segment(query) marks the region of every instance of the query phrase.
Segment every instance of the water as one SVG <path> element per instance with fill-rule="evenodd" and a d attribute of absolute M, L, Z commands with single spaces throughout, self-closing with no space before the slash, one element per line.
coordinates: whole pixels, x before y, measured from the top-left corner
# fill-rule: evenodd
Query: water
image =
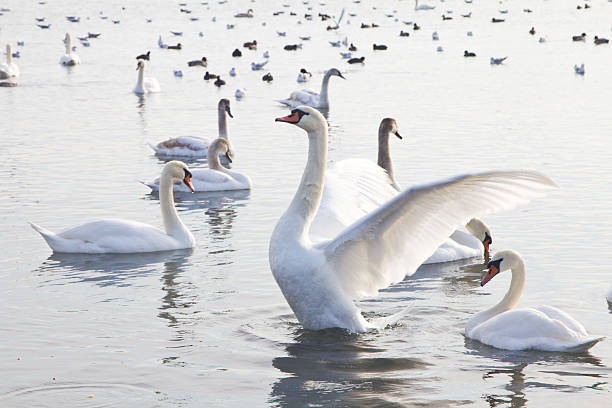
<path fill-rule="evenodd" d="M 369 319 L 408 309 L 398 326 L 357 336 L 337 330 L 312 332 L 301 329 L 275 283 L 268 266 L 267 247 L 272 228 L 293 195 L 305 162 L 306 140 L 302 130 L 273 121 L 289 111 L 273 102 L 302 87 L 294 81 L 301 66 L 314 73 L 310 86 L 318 90 L 322 73 L 335 65 L 348 79 L 332 78 L 330 90 L 330 162 L 356 156 L 375 160 L 377 127 L 382 117 L 396 117 L 404 141 L 391 140 L 396 177 L 403 186 L 462 173 L 493 169 L 534 169 L 549 175 L 562 188 L 515 210 L 485 217 L 494 232 L 494 249 L 517 249 L 527 261 L 528 277 L 520 305 L 549 304 L 563 309 L 582 322 L 590 333 L 611 336 L 611 314 L 604 297 L 611 283 L 612 243 L 609 122 L 609 46 L 593 46 L 592 35 L 609 36 L 612 4 L 593 0 L 591 10 L 575 10 L 575 3 L 532 1 L 514 3 L 446 1 L 430 12 L 414 12 L 410 1 L 346 3 L 347 11 L 359 14 L 337 31 L 325 31 L 328 22 L 298 20 L 308 7 L 294 0 L 289 8 L 267 2 L 189 3 L 190 16 L 169 2 L 53 2 L 43 5 L 13 0 L 0 3 L 11 10 L 0 17 L 0 44 L 22 42 L 19 87 L 2 90 L 0 98 L 0 235 L 2 276 L 0 350 L 1 406 L 132 406 L 136 407 L 349 406 L 605 406 L 609 405 L 612 344 L 609 338 L 584 354 L 501 351 L 463 338 L 463 327 L 473 314 L 498 301 L 508 287 L 510 274 L 501 275 L 483 289 L 479 285 L 482 267 L 477 260 L 423 267 L 416 274 L 359 305 Z M 98 217 L 122 217 L 161 226 L 158 198 L 136 181 L 158 177 L 163 164 L 145 144 L 181 134 L 216 135 L 216 106 L 220 97 L 230 97 L 235 118 L 229 120 L 229 134 L 237 153 L 235 168 L 249 174 L 255 184 L 251 193 L 177 195 L 179 214 L 199 242 L 194 250 L 134 255 L 53 255 L 28 220 L 55 231 Z M 65 31 L 81 36 L 89 31 L 103 33 L 89 48 L 78 47 L 83 64 L 68 70 L 58 64 Z M 163 92 L 140 99 L 131 92 L 136 80 L 135 56 L 150 49 L 153 55 L 147 74 L 158 78 Z M 365 66 L 348 66 L 328 43 L 348 36 L 366 58 Z M 205 69 L 186 67 L 186 61 L 208 56 L 210 72 L 223 74 L 228 85 L 220 90 L 201 79 Z M 273 55 L 268 67 L 276 79 L 270 85 L 259 80 L 266 71 L 250 72 L 250 61 L 262 62 L 265 49 Z M 260 47 L 238 59 L 230 57 L 233 49 L 256 38 Z M 285 52 L 281 46 L 299 42 L 298 35 L 312 35 L 301 51 Z M 313 5 L 312 13 L 339 14 L 341 4 Z M 160 33 L 169 44 L 183 43 L 182 51 L 160 50 L 155 44 Z M 230 16 L 253 7 L 256 18 L 237 20 Z M 489 66 L 489 56 L 510 56 L 503 66 Z M 52 29 L 39 30 L 33 18 L 45 16 Z M 573 44 L 570 37 L 586 31 L 588 42 Z M 585 62 L 586 76 L 575 76 L 572 66 Z M 414 33 L 402 20 L 417 21 L 423 30 Z M 389 51 L 372 52 L 373 42 L 388 44 Z M 238 87 L 248 90 L 242 102 L 232 97 Z M 474 60 L 462 58 L 464 48 L 479 54 Z M 360 22 L 380 24 L 381 28 L 361 30 Z M 454 20 L 442 21 L 441 13 L 453 9 Z M 66 15 L 80 15 L 81 23 L 67 23 Z M 172 69 L 183 69 L 184 78 L 174 78 Z M 194 168 L 206 166 L 203 159 L 188 163 Z M 239 73 L 235 79 L 226 74 L 234 65 Z M 507 19 L 505 23 L 490 24 L 493 16 Z M 183 37 L 172 37 L 168 30 L 184 31 Z M 431 32 L 438 31 L 441 41 L 431 41 Z M 397 21 L 384 15 L 398 9 Z M 412 34 L 407 38 L 397 36 L 402 29 Z M 472 19 L 459 17 L 472 9 Z"/>

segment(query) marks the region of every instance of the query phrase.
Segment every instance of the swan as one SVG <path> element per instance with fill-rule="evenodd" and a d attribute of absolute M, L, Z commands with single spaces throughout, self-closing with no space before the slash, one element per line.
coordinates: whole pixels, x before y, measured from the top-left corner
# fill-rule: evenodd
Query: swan
<path fill-rule="evenodd" d="M 469 320 L 465 330 L 466 336 L 497 348 L 512 350 L 520 350 L 533 349 L 547 351 L 579 352 L 588 350 L 604 338 L 588 335 L 583 325 L 559 309 L 546 305 L 523 309 L 514 309 L 522 293 L 525 281 L 525 267 L 524 260 L 517 252 L 510 250 L 498 251 L 487 265 L 488 271 L 481 281 L 482 287 L 499 273 L 509 269 L 513 272 L 510 287 L 503 299 L 497 305 L 478 313 Z"/>
<path fill-rule="evenodd" d="M 346 79 L 337 68 L 329 69 L 324 76 L 322 81 L 320 94 L 310 90 L 305 90 L 307 89 L 292 92 L 288 99 L 278 100 L 276 101 L 293 108 L 302 105 L 325 109 L 329 107 L 328 91 L 329 81 L 332 76 L 338 76 L 341 78 Z"/>
<path fill-rule="evenodd" d="M 384 118 L 380 124 L 378 134 L 378 154 L 377 163 L 362 159 L 346 159 L 335 164 L 326 173 L 320 208 L 312 222 L 310 231 L 313 241 L 329 239 L 340 233 L 351 224 L 399 194 L 402 190 L 395 178 L 389 150 L 389 139 L 392 134 L 401 139 L 395 118 Z M 457 230 L 440 245 L 432 255 L 422 263 L 426 264 L 447 262 L 487 255 L 492 240 L 490 228 L 481 220 L 473 217 L 462 229 Z M 351 194 L 350 200 L 346 194 Z M 351 186 L 356 186 L 351 191 Z"/>
<path fill-rule="evenodd" d="M 144 76 L 145 67 L 146 65 L 144 60 L 138 60 L 136 71 L 137 70 L 139 71 L 138 75 L 138 79 L 133 91 L 135 94 L 139 94 L 156 93 L 161 91 L 160 86 L 158 82 L 155 78 L 145 77 Z"/>
<path fill-rule="evenodd" d="M 65 43 L 65 54 L 60 59 L 60 64 L 67 66 L 73 66 L 81 63 L 80 57 L 75 53 L 72 52 L 71 47 L 71 39 L 69 33 L 66 33 L 64 41 Z"/>
<path fill-rule="evenodd" d="M 423 4 L 419 5 L 418 2 L 418 0 L 415 0 L 415 10 L 430 10 L 435 9 L 435 6 L 432 6 L 427 4 Z"/>
<path fill-rule="evenodd" d="M 315 330 L 337 327 L 356 332 L 363 332 L 377 325 L 365 320 L 352 300 L 359 297 L 376 295 L 377 291 L 413 273 L 418 267 L 456 228 L 477 214 L 511 208 L 516 204 L 541 194 L 545 188 L 555 186 L 552 181 L 539 173 L 524 171 L 492 172 L 465 175 L 408 189 L 397 195 L 331 238 L 315 243 L 310 238 L 310 226 L 320 206 L 327 158 L 328 125 L 322 114 L 312 107 L 302 106 L 292 110 L 290 115 L 275 120 L 294 124 L 307 132 L 309 148 L 306 166 L 296 193 L 288 208 L 278 221 L 271 236 L 269 247 L 269 263 L 274 277 L 290 307 L 304 328 Z"/>
<path fill-rule="evenodd" d="M 185 156 L 188 157 L 201 157 L 206 156 L 209 144 L 207 140 L 201 137 L 195 136 L 180 136 L 160 142 L 155 145 L 148 144 L 154 150 L 156 155 L 167 157 Z M 229 117 L 233 118 L 230 108 L 230 101 L 227 99 L 221 99 L 218 104 L 218 137 L 229 141 L 228 136 L 226 113 Z"/>
<path fill-rule="evenodd" d="M 18 68 L 17 64 L 12 61 L 12 52 L 11 45 L 7 43 L 6 48 L 6 63 L 0 64 L 0 79 L 18 78 L 20 74 L 19 68 Z"/>
<path fill-rule="evenodd" d="M 612 286 L 611 286 L 606 297 L 607 302 L 611 304 L 612 304 Z"/>
<path fill-rule="evenodd" d="M 251 180 L 247 175 L 237 172 L 228 170 L 222 166 L 219 160 L 219 154 L 224 155 L 230 164 L 233 160 L 233 153 L 230 145 L 228 141 L 222 138 L 216 138 L 210 145 L 207 152 L 208 169 L 195 169 L 191 171 L 192 176 L 191 181 L 196 192 L 222 191 L 233 190 L 241 190 L 250 189 L 252 184 Z M 154 191 L 158 191 L 160 182 L 159 178 L 151 182 L 143 183 Z M 178 181 L 174 181 L 174 191 L 178 191 L 185 192 L 189 191 L 186 187 Z"/>
<path fill-rule="evenodd" d="M 65 230 L 57 234 L 31 223 L 32 228 L 39 232 L 54 252 L 69 253 L 139 253 L 191 248 L 195 247 L 195 240 L 193 236 L 180 219 L 174 205 L 172 186 L 174 178 L 180 180 L 193 191 L 193 186 L 191 182 L 191 173 L 187 165 L 179 161 L 170 161 L 164 166 L 161 174 L 160 205 L 165 232 L 150 225 L 134 221 L 118 219 L 101 219 L 88 222 Z"/>

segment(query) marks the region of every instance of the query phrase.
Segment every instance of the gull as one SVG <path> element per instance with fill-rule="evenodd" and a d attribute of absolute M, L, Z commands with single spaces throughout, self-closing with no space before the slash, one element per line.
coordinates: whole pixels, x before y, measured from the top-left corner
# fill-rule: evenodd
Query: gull
<path fill-rule="evenodd" d="M 251 68 L 253 71 L 260 70 L 270 61 L 266 60 L 265 62 L 261 63 L 259 63 L 251 62 Z"/>
<path fill-rule="evenodd" d="M 490 64 L 493 65 L 498 65 L 502 64 L 503 61 L 509 57 L 497 58 L 491 57 L 490 60 Z"/>

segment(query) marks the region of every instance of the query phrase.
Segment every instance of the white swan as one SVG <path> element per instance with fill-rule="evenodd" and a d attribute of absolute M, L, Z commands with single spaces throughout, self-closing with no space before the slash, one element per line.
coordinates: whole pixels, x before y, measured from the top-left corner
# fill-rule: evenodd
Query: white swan
<path fill-rule="evenodd" d="M 20 74 L 19 68 L 16 63 L 12 61 L 12 50 L 10 44 L 6 44 L 6 63 L 0 63 L 0 79 L 5 79 L 18 78 Z"/>
<path fill-rule="evenodd" d="M 222 166 L 219 160 L 219 154 L 224 155 L 229 163 L 233 162 L 231 147 L 228 141 L 221 138 L 216 138 L 210 145 L 207 152 L 208 169 L 195 169 L 191 170 L 192 177 L 191 181 L 196 192 L 220 191 L 241 190 L 250 189 L 252 184 L 251 179 L 246 175 L 235 171 L 231 171 Z M 174 182 L 174 191 L 178 191 L 185 192 L 189 191 L 186 186 L 178 181 Z M 159 190 L 160 179 L 158 178 L 152 182 L 144 183 L 154 191 Z"/>
<path fill-rule="evenodd" d="M 401 139 L 395 119 L 385 117 L 380 124 L 378 134 L 378 160 L 376 164 L 368 160 L 358 159 L 346 159 L 337 163 L 326 172 L 320 207 L 312 223 L 310 231 L 311 239 L 315 242 L 332 238 L 357 220 L 379 207 L 400 193 L 401 188 L 395 179 L 389 148 L 390 134 Z M 467 223 L 464 230 L 458 228 L 423 264 L 439 263 L 482 256 L 487 253 L 492 242 L 490 229 L 481 219 L 474 218 Z"/>
<path fill-rule="evenodd" d="M 612 304 L 612 286 L 611 286 L 606 297 L 607 302 L 611 304 Z"/>
<path fill-rule="evenodd" d="M 72 52 L 71 47 L 71 39 L 69 33 L 66 33 L 64 41 L 65 45 L 65 53 L 60 59 L 60 64 L 67 66 L 73 66 L 81 63 L 80 57 L 76 53 Z"/>
<path fill-rule="evenodd" d="M 326 72 L 323 78 L 320 93 L 317 93 L 311 90 L 300 90 L 292 92 L 288 99 L 278 100 L 276 101 L 293 108 L 303 105 L 319 108 L 329 108 L 328 90 L 330 77 L 332 76 L 338 76 L 345 79 L 339 70 L 334 67 Z"/>
<path fill-rule="evenodd" d="M 155 78 L 148 77 L 144 77 L 144 73 L 146 64 L 144 60 L 138 60 L 137 66 L 136 70 L 138 70 L 138 79 L 133 91 L 135 94 L 139 94 L 156 93 L 161 91 L 160 86 L 158 82 Z"/>
<path fill-rule="evenodd" d="M 430 10 L 435 9 L 435 6 L 432 6 L 427 4 L 423 4 L 419 5 L 418 2 L 418 0 L 415 0 L 415 10 Z"/>
<path fill-rule="evenodd" d="M 206 139 L 196 136 L 182 136 L 173 138 L 160 142 L 155 145 L 149 144 L 157 155 L 165 157 L 203 157 L 207 155 L 209 143 Z M 229 141 L 228 136 L 226 114 L 233 118 L 230 108 L 230 101 L 227 99 L 221 99 L 218 104 L 218 137 Z"/>
<path fill-rule="evenodd" d="M 510 287 L 503 299 L 496 305 L 486 310 L 480 312 L 470 319 L 465 330 L 465 336 L 500 349 L 519 350 L 534 349 L 538 350 L 575 352 L 587 350 L 604 338 L 589 336 L 584 327 L 577 321 L 561 310 L 547 305 L 523 309 L 514 309 L 522 293 L 525 281 L 525 264 L 520 255 L 515 251 L 508 250 L 497 252 L 488 264 L 488 273 L 482 278 L 481 286 L 483 286 L 500 272 L 510 269 L 512 273 Z"/>
<path fill-rule="evenodd" d="M 275 120 L 298 125 L 307 132 L 309 146 L 307 163 L 297 191 L 289 207 L 276 224 L 270 240 L 269 259 L 271 270 L 289 305 L 304 328 L 313 330 L 338 327 L 361 333 L 374 325 L 365 320 L 353 302 L 356 297 L 376 295 L 377 291 L 413 273 L 418 267 L 455 229 L 477 214 L 510 208 L 530 197 L 540 195 L 545 188 L 555 186 L 552 181 L 539 173 L 523 171 L 509 172 L 494 172 L 460 176 L 450 179 L 413 188 L 400 193 L 329 240 L 313 243 L 309 235 L 311 223 L 319 208 L 323 188 L 327 156 L 327 122 L 320 112 L 310 107 L 300 106 L 289 115 Z"/>
<path fill-rule="evenodd" d="M 193 187 L 190 180 L 191 173 L 187 165 L 179 161 L 170 161 L 164 167 L 161 174 L 160 205 L 165 232 L 151 225 L 129 220 L 115 219 L 103 219 L 91 221 L 65 230 L 56 234 L 32 223 L 32 227 L 40 233 L 54 252 L 71 253 L 132 253 L 153 252 L 189 248 L 195 247 L 195 238 L 179 218 L 174 205 L 172 186 L 174 179 L 182 180 L 193 192 Z"/>

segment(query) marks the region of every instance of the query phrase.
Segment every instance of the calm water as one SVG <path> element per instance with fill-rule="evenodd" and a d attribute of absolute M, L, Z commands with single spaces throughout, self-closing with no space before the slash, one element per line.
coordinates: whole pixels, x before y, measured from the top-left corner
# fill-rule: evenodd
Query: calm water
<path fill-rule="evenodd" d="M 0 47 L 9 42 L 21 53 L 19 87 L 0 91 L 0 262 L 2 282 L 0 297 L 0 404 L 4 407 L 69 407 L 420 406 L 608 406 L 611 398 L 612 342 L 610 338 L 583 354 L 501 351 L 463 338 L 463 327 L 473 314 L 494 303 L 505 293 L 511 277 L 506 273 L 484 288 L 478 286 L 482 267 L 477 261 L 422 267 L 415 275 L 359 304 L 369 318 L 409 309 L 407 316 L 391 329 L 354 336 L 338 330 L 312 332 L 301 329 L 275 283 L 268 266 L 268 238 L 295 190 L 307 156 L 304 131 L 273 121 L 289 111 L 273 102 L 302 87 L 294 81 L 301 66 L 314 72 L 310 86 L 318 91 L 323 71 L 332 67 L 341 68 L 348 80 L 330 80 L 330 162 L 352 157 L 376 158 L 376 131 L 382 117 L 396 117 L 403 140 L 391 140 L 397 180 L 404 186 L 462 173 L 493 169 L 536 169 L 555 179 L 561 189 L 515 210 L 485 217 L 495 235 L 494 249 L 516 249 L 527 259 L 528 279 L 520 305 L 548 304 L 561 308 L 583 323 L 590 333 L 612 337 L 612 314 L 604 297 L 612 281 L 611 155 L 609 101 L 611 47 L 592 45 L 592 35 L 611 36 L 612 3 L 593 0 L 591 10 L 575 10 L 575 2 L 527 1 L 506 3 L 445 1 L 429 12 L 415 12 L 412 1 L 346 2 L 347 12 L 340 31 L 325 31 L 327 23 L 288 15 L 308 12 L 301 1 L 288 1 L 290 8 L 271 2 L 188 3 L 191 14 L 180 13 L 178 3 L 162 1 L 50 1 L 46 3 L 1 0 L 0 6 L 12 9 L 0 17 Z M 228 130 L 238 156 L 234 167 L 252 176 L 254 187 L 251 193 L 178 195 L 179 214 L 198 240 L 195 250 L 136 255 L 53 255 L 28 220 L 55 231 L 96 217 L 122 217 L 161 226 L 158 199 L 137 181 L 156 178 L 163 165 L 146 144 L 182 134 L 216 135 L 216 105 L 220 97 L 231 98 L 233 115 Z M 163 92 L 140 99 L 131 92 L 136 80 L 136 54 L 153 51 L 147 74 L 158 78 Z M 71 70 L 58 65 L 66 30 L 74 37 L 101 31 L 89 48 L 77 47 L 83 63 Z M 348 37 L 366 58 L 365 66 L 348 66 L 328 43 Z M 229 84 L 220 90 L 202 80 L 203 68 L 187 68 L 186 61 L 208 56 L 210 72 L 223 74 Z M 262 62 L 265 49 L 272 54 L 268 67 L 276 79 L 270 85 L 259 80 L 266 71 L 251 72 L 250 61 Z M 340 14 L 341 2 L 316 3 L 311 13 Z M 231 50 L 255 38 L 260 48 L 233 59 Z M 161 50 L 155 45 L 159 34 L 170 44 L 182 42 L 183 51 Z M 312 35 L 301 51 L 285 52 L 281 46 L 300 42 L 298 36 Z M 254 8 L 256 18 L 237 20 L 232 14 Z M 45 16 L 52 29 L 39 30 L 33 17 Z M 510 56 L 503 66 L 489 66 L 489 57 Z M 236 87 L 246 88 L 247 96 L 240 102 L 232 97 Z M 571 43 L 571 35 L 587 32 L 587 43 Z M 415 21 L 424 28 L 416 33 L 401 21 Z M 372 43 L 388 44 L 387 52 L 372 52 Z M 586 76 L 575 75 L 572 66 L 586 64 Z M 361 22 L 381 24 L 379 29 L 359 29 Z M 441 13 L 453 9 L 454 20 L 442 21 Z M 477 59 L 462 58 L 465 49 L 478 53 Z M 81 23 L 67 23 L 66 15 L 81 16 Z M 507 18 L 503 24 L 490 24 L 491 17 Z M 184 78 L 174 78 L 172 69 L 183 69 Z M 239 73 L 235 79 L 226 74 L 233 65 Z M 411 31 L 408 39 L 397 36 L 401 29 Z M 191 167 L 205 167 L 205 160 L 195 160 Z M 439 31 L 440 41 L 431 41 L 432 31 Z M 471 9 L 472 19 L 459 17 Z M 185 32 L 174 38 L 168 30 Z"/>

